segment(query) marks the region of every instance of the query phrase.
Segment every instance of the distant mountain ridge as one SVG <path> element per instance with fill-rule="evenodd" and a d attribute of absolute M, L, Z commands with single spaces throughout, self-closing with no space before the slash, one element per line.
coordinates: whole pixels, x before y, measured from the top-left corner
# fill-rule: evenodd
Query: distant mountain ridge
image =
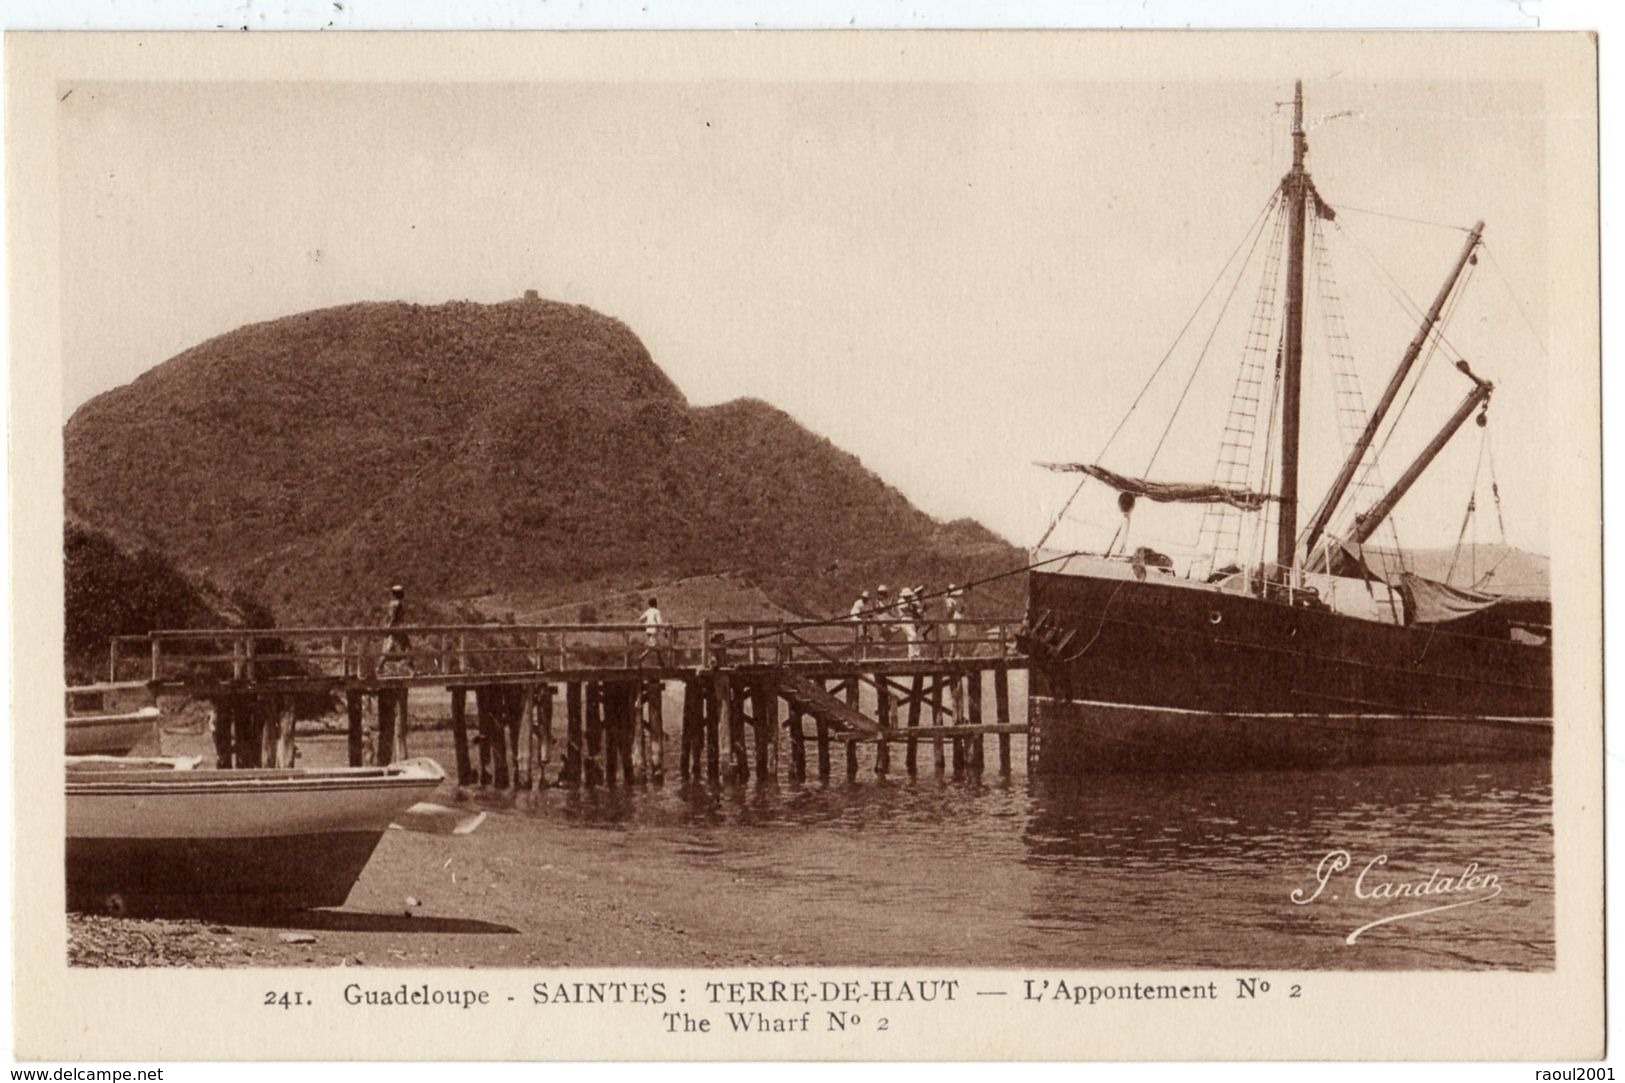
<path fill-rule="evenodd" d="M 746 399 L 710 407 L 692 407 L 625 324 L 581 306 L 529 299 L 491 305 L 364 303 L 308 312 L 248 326 L 206 341 L 82 406 L 66 424 L 66 494 L 71 516 L 114 535 L 138 537 L 189 573 L 264 601 L 282 622 L 346 622 L 377 617 L 387 585 L 402 581 L 420 606 L 455 607 L 492 595 L 525 612 L 687 577 L 739 572 L 784 610 L 820 616 L 845 610 L 857 590 L 882 582 L 942 585 L 1022 566 L 1023 553 L 969 519 L 943 524 L 920 511 L 857 460 L 764 402 Z M 988 589 L 981 611 L 1020 611 L 1021 578 Z"/>
<path fill-rule="evenodd" d="M 1459 548 L 1447 547 L 1404 549 L 1402 559 L 1404 567 L 1419 576 L 1459 587 L 1476 589 L 1485 593 L 1524 598 L 1550 598 L 1550 557 L 1502 544 L 1484 543 L 1466 543 Z M 1392 550 L 1368 547 L 1368 551 L 1392 555 Z"/>

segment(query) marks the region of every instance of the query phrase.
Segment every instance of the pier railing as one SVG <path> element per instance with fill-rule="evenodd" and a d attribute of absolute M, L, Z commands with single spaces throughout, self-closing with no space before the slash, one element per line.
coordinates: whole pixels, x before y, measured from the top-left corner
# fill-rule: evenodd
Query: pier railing
<path fill-rule="evenodd" d="M 1018 620 L 961 620 L 765 621 L 708 621 L 697 624 L 649 626 L 638 624 L 510 624 L 164 630 L 112 639 L 107 680 L 144 680 L 154 683 L 260 683 L 279 679 L 446 684 L 511 675 L 549 675 L 601 672 L 654 676 L 725 666 L 806 665 L 1013 658 Z"/>

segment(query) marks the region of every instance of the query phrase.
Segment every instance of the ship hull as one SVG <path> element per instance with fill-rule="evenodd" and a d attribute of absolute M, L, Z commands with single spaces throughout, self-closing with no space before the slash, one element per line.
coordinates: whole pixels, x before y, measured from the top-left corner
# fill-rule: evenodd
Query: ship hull
<path fill-rule="evenodd" d="M 1480 621 L 1466 631 L 1439 625 L 1405 626 L 1352 618 L 1328 610 L 1289 606 L 1166 579 L 1032 573 L 1028 610 L 1044 635 L 1034 646 L 1030 686 L 1031 762 L 1037 774 L 1302 767 L 1542 758 L 1551 755 L 1550 643 L 1528 642 Z"/>
<path fill-rule="evenodd" d="M 1545 720 L 1437 715 L 1223 713 L 1083 701 L 1061 701 L 1034 696 L 1028 709 L 1033 731 L 1040 735 L 1034 753 L 1046 774 L 1071 774 L 1336 767 L 1379 764 L 1443 763 L 1537 759 L 1550 755 L 1551 727 Z"/>

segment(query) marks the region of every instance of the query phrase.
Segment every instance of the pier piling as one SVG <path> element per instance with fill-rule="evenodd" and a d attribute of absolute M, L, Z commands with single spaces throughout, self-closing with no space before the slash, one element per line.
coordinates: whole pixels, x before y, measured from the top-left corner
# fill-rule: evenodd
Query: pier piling
<path fill-rule="evenodd" d="M 855 711 L 859 709 L 861 678 L 855 674 L 846 679 L 844 683 L 844 693 L 847 704 Z M 857 742 L 847 739 L 844 743 L 846 758 L 846 772 L 848 781 L 854 781 L 858 773 L 858 753 Z"/>
<path fill-rule="evenodd" d="M 397 723 L 394 735 L 393 762 L 399 762 L 410 758 L 408 738 L 409 724 L 409 688 L 403 685 L 396 690 L 396 713 Z"/>
<path fill-rule="evenodd" d="M 664 712 L 664 682 L 656 680 L 645 684 L 646 734 L 648 744 L 647 777 L 651 784 L 658 786 L 664 783 L 664 751 L 665 737 L 663 716 Z"/>
<path fill-rule="evenodd" d="M 573 680 L 566 683 L 566 744 L 559 782 L 567 784 L 578 784 L 582 781 L 583 739 L 583 701 L 582 682 Z"/>
<path fill-rule="evenodd" d="M 679 758 L 679 779 L 686 781 L 700 775 L 700 763 L 703 752 L 703 708 L 700 698 L 698 682 L 692 679 L 682 681 L 682 719 Z"/>
<path fill-rule="evenodd" d="M 756 682 L 750 686 L 748 692 L 751 704 L 750 716 L 752 723 L 756 778 L 760 782 L 766 781 L 771 777 L 770 750 L 776 712 L 776 700 L 769 695 L 764 683 Z"/>
<path fill-rule="evenodd" d="M 817 741 L 817 764 L 818 776 L 821 781 L 827 781 L 831 773 L 830 740 L 830 732 L 827 720 L 821 715 L 815 718 L 815 722 Z M 820 686 L 830 691 L 828 682 L 820 681 Z"/>
<path fill-rule="evenodd" d="M 964 724 L 966 720 L 964 691 L 962 678 L 955 674 L 949 684 L 952 716 L 955 726 Z M 952 739 L 951 761 L 953 776 L 958 777 L 965 771 L 966 752 L 964 736 L 955 735 Z"/>
<path fill-rule="evenodd" d="M 346 692 L 347 730 L 347 755 L 349 767 L 359 767 L 364 765 L 365 738 L 364 723 L 364 702 L 363 695 L 359 690 L 351 689 Z M 466 766 L 466 741 L 458 764 Z"/>
<path fill-rule="evenodd" d="M 931 697 L 932 723 L 932 741 L 933 767 L 936 774 L 941 777 L 945 769 L 945 754 L 941 729 L 943 725 L 943 687 L 951 677 L 944 675 L 933 676 Z"/>
<path fill-rule="evenodd" d="M 613 787 L 619 784 L 625 750 L 623 746 L 622 735 L 625 723 L 621 684 L 607 681 L 603 688 L 602 710 L 603 714 L 605 783 Z"/>
<path fill-rule="evenodd" d="M 525 732 L 525 770 L 522 782 L 516 780 L 516 784 L 527 790 L 533 789 L 541 775 L 542 765 L 540 705 L 543 685 L 525 685 L 521 705 L 521 725 Z"/>
<path fill-rule="evenodd" d="M 994 670 L 995 722 L 1001 727 L 1008 727 L 1010 723 L 1010 715 L 1008 669 L 1001 667 Z M 1009 775 L 1011 771 L 1011 734 L 1007 729 L 1001 728 L 998 737 L 999 770 L 1002 775 Z"/>
<path fill-rule="evenodd" d="M 783 729 L 780 718 L 780 691 L 777 679 L 771 672 L 764 679 L 762 687 L 766 701 L 765 708 L 767 723 L 768 778 L 777 780 L 780 764 L 780 748 Z"/>
<path fill-rule="evenodd" d="M 552 762 L 552 685 L 544 685 L 537 688 L 539 698 L 536 704 L 536 713 L 541 721 L 541 771 L 536 772 L 536 790 L 548 784 L 548 769 Z"/>
<path fill-rule="evenodd" d="M 883 777 L 889 774 L 890 762 L 890 749 L 887 737 L 893 729 L 895 720 L 892 693 L 886 678 L 883 674 L 876 673 L 874 677 L 877 699 L 876 718 L 880 725 L 881 735 L 876 744 L 875 763 L 874 769 L 877 776 Z"/>
<path fill-rule="evenodd" d="M 918 736 L 915 732 L 920 724 L 921 709 L 924 690 L 922 676 L 916 675 L 912 680 L 907 712 L 907 724 L 908 732 L 905 760 L 906 771 L 911 777 L 917 773 Z"/>
<path fill-rule="evenodd" d="M 980 727 L 982 723 L 983 681 L 981 672 L 973 671 L 968 676 L 969 724 L 974 727 Z M 969 737 L 969 766 L 973 773 L 980 774 L 984 767 L 986 733 L 979 731 Z"/>
<path fill-rule="evenodd" d="M 394 762 L 395 734 L 396 726 L 395 709 L 396 701 L 388 690 L 382 689 L 375 694 L 378 728 L 376 758 L 378 766 L 386 766 Z"/>
<path fill-rule="evenodd" d="M 729 777 L 732 782 L 742 783 L 748 780 L 749 773 L 748 751 L 745 742 L 743 705 L 744 695 L 743 684 L 731 681 L 725 674 L 719 674 L 719 703 L 725 712 L 729 751 Z"/>
<path fill-rule="evenodd" d="M 800 708 L 792 706 L 789 712 L 788 722 L 791 764 L 790 769 L 792 779 L 797 782 L 804 781 L 806 777 L 806 757 L 803 724 L 803 714 Z"/>
<path fill-rule="evenodd" d="M 618 750 L 622 781 L 629 786 L 637 781 L 641 765 L 636 752 L 639 725 L 638 718 L 640 688 L 638 682 L 630 680 L 615 681 L 615 723 L 611 731 Z"/>
<path fill-rule="evenodd" d="M 848 779 L 856 779 L 864 745 L 874 745 L 876 776 L 889 775 L 893 746 L 902 743 L 906 771 L 917 776 L 921 747 L 929 738 L 934 769 L 945 774 L 950 745 L 955 776 L 984 771 L 988 733 L 998 736 L 999 771 L 1011 772 L 1011 734 L 1025 733 L 1029 766 L 1043 735 L 1011 721 L 1009 670 L 1027 664 L 1008 650 L 1008 622 L 992 620 L 984 639 L 998 648 L 903 654 L 889 646 L 866 651 L 863 627 L 811 620 L 772 627 L 746 621 L 671 628 L 668 647 L 636 652 L 647 630 L 641 626 L 567 625 L 413 627 L 416 655 L 380 657 L 376 629 L 178 630 L 117 638 L 109 652 L 111 677 L 144 660 L 127 640 L 139 640 L 151 658 L 146 680 L 155 693 L 204 699 L 212 703 L 216 762 L 224 769 L 294 763 L 297 712 L 312 697 L 330 697 L 344 705 L 347 762 L 386 765 L 408 757 L 411 688 L 442 687 L 449 691 L 451 740 L 458 783 L 539 788 L 553 765 L 553 681 L 563 685 L 565 723 L 556 781 L 561 784 L 662 784 L 665 764 L 665 688 L 675 680 L 681 699 L 680 775 L 688 781 L 706 777 L 736 784 L 777 780 L 784 741 L 791 742 L 787 777 L 806 781 L 810 745 L 816 742 L 819 779 L 830 778 L 833 742 L 844 747 Z M 605 650 L 606 633 L 633 647 Z M 993 704 L 983 718 L 990 670 Z"/>
<path fill-rule="evenodd" d="M 714 681 L 702 689 L 704 747 L 706 760 L 706 778 L 715 783 L 720 777 L 720 740 L 722 708 L 725 698 L 720 681 Z"/>
<path fill-rule="evenodd" d="M 450 707 L 456 774 L 460 786 L 472 785 L 478 781 L 470 761 L 470 755 L 466 714 L 467 689 L 462 687 L 452 687 L 450 691 L 451 700 Z"/>
<path fill-rule="evenodd" d="M 584 729 L 585 733 L 585 756 L 584 769 L 585 781 L 588 786 L 595 786 L 604 783 L 604 737 L 603 686 L 601 682 L 593 681 L 586 684 Z"/>
<path fill-rule="evenodd" d="M 213 742 L 216 754 L 216 768 L 224 770 L 234 767 L 234 754 L 235 724 L 231 698 L 221 697 L 211 701 L 212 715 L 210 723 Z"/>

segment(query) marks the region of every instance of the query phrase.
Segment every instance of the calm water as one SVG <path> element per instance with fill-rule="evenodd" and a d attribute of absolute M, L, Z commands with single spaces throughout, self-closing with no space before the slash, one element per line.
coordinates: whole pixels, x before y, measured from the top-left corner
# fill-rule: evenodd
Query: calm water
<path fill-rule="evenodd" d="M 663 789 L 554 791 L 495 802 L 492 820 L 479 830 L 521 845 L 532 831 L 540 847 L 559 830 L 614 832 L 614 860 L 654 860 L 692 871 L 696 888 L 796 916 L 794 923 L 763 922 L 761 951 L 806 954 L 812 928 L 819 961 L 834 964 L 1231 968 L 1549 968 L 1554 964 L 1550 768 L 1545 764 L 1477 765 L 1054 780 L 1027 778 L 1019 736 L 1010 778 L 996 774 L 996 739 L 988 738 L 988 771 L 979 781 L 938 778 L 924 743 L 917 778 L 904 775 L 902 745 L 893 746 L 891 778 L 873 776 L 873 749 L 864 749 L 858 781 L 847 783 L 837 744 L 834 781 L 721 787 L 669 781 Z M 1485 895 L 1494 888 L 1416 898 L 1357 898 L 1355 877 L 1371 860 L 1387 855 L 1362 882 L 1368 896 L 1383 882 L 1425 881 L 1432 872 L 1455 878 L 1472 862 L 1502 889 L 1493 899 L 1374 927 L 1349 946 L 1346 935 L 1375 919 Z M 1352 862 L 1307 906 L 1290 901 L 1294 888 L 1313 894 L 1317 864 L 1334 849 L 1348 852 Z M 448 736 L 422 733 L 414 748 L 451 762 Z M 667 757 L 675 776 L 674 738 Z"/>

